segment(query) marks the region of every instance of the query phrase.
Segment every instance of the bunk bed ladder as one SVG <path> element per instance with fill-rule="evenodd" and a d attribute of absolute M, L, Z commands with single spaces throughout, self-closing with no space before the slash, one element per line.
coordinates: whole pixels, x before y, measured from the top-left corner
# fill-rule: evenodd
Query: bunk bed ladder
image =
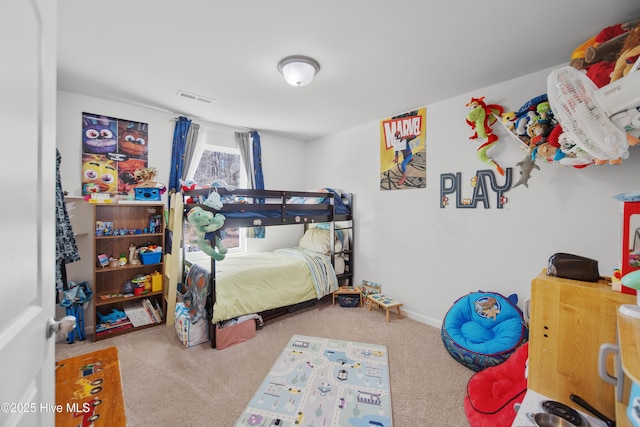
<path fill-rule="evenodd" d="M 165 253 L 165 276 L 164 295 L 166 307 L 165 317 L 167 326 L 173 327 L 175 319 L 175 311 L 178 281 L 182 277 L 183 265 L 182 261 L 183 259 L 182 237 L 184 224 L 182 219 L 183 201 L 183 196 L 181 192 L 173 193 L 170 195 L 169 206 L 169 215 L 167 229 L 167 234 L 170 245 L 165 244 L 166 248 L 170 248 L 170 252 Z"/>
<path fill-rule="evenodd" d="M 334 243 L 331 248 L 331 253 L 332 263 L 335 267 L 335 257 L 339 255 L 343 256 L 345 264 L 345 269 L 344 273 L 337 275 L 340 286 L 354 286 L 353 261 L 354 228 L 353 219 L 353 198 L 352 194 L 340 194 L 339 197 L 347 200 L 347 204 L 351 210 L 351 214 L 343 221 L 338 220 L 338 222 L 343 222 L 347 223 L 340 226 L 339 230 L 343 233 L 347 233 L 347 239 L 344 240 L 349 242 L 349 246 L 348 249 L 342 248 L 342 250 L 338 252 L 335 251 L 335 238 L 333 241 Z M 333 203 L 333 210 L 332 219 L 330 227 L 331 235 L 333 235 L 336 231 L 335 225 L 336 221 L 335 207 L 335 203 Z M 342 285 L 343 280 L 347 283 Z"/>
<path fill-rule="evenodd" d="M 209 335 L 211 348 L 216 348 L 216 326 L 213 322 L 213 308 L 216 301 L 216 275 L 215 260 L 212 256 L 211 261 L 210 272 L 210 287 L 209 292 L 207 296 L 207 302 L 206 306 L 207 308 L 206 317 L 209 327 Z M 212 238 L 215 244 L 215 234 Z"/>

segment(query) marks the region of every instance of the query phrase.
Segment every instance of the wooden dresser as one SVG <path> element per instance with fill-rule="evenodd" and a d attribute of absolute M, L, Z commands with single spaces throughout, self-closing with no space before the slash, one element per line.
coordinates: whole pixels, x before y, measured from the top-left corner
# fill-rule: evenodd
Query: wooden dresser
<path fill-rule="evenodd" d="M 577 409 L 584 410 L 570 400 L 570 394 L 577 394 L 609 418 L 615 418 L 615 387 L 601 379 L 598 372 L 598 357 L 601 343 L 616 343 L 617 319 L 618 307 L 622 304 L 635 304 L 636 300 L 635 296 L 612 291 L 609 281 L 585 282 L 547 276 L 544 269 L 532 282 L 529 357 L 529 388 L 548 397 Z M 613 358 L 607 361 L 608 372 L 615 372 Z"/>

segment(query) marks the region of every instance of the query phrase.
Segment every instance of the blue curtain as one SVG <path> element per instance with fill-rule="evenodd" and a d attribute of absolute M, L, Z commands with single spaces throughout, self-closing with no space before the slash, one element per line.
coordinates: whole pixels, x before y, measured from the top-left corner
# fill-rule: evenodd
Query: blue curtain
<path fill-rule="evenodd" d="M 252 154 L 255 189 L 264 190 L 264 182 L 261 153 L 261 146 L 260 137 L 257 131 L 251 131 L 250 134 L 252 141 Z M 255 238 L 265 238 L 265 227 L 254 227 Z M 262 198 L 257 200 L 258 203 L 265 203 L 265 200 Z"/>
<path fill-rule="evenodd" d="M 174 133 L 171 164 L 169 183 L 168 187 L 170 191 L 178 191 L 181 189 L 180 180 L 182 176 L 184 164 L 184 155 L 188 132 L 191 124 L 191 120 L 181 115 L 177 120 L 175 127 Z"/>
<path fill-rule="evenodd" d="M 254 179 L 255 185 L 255 189 L 264 190 L 264 182 L 262 165 L 260 137 L 257 131 L 251 131 L 250 135 L 252 139 L 253 161 Z"/>

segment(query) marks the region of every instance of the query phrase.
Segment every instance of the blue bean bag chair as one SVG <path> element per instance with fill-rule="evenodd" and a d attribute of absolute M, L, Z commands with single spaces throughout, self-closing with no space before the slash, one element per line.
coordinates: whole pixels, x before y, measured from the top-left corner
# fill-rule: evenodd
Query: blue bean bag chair
<path fill-rule="evenodd" d="M 460 363 L 477 372 L 489 367 L 498 365 L 506 360 L 526 339 L 527 335 L 522 312 L 517 306 L 517 295 L 513 294 L 507 298 L 498 293 L 478 291 L 468 294 L 458 299 L 448 311 L 442 324 L 441 337 L 446 348 L 453 358 Z"/>

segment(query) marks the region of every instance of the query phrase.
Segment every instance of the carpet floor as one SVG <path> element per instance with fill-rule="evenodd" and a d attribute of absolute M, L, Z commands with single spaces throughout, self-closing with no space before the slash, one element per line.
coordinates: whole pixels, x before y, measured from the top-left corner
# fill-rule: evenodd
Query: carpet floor
<path fill-rule="evenodd" d="M 89 331 L 87 340 L 68 344 L 61 340 L 56 345 L 56 358 L 61 359 L 116 345 L 119 353 L 128 426 L 159 426 L 178 425 L 201 426 L 233 426 L 294 334 L 383 345 L 388 349 L 389 374 L 394 426 L 459 427 L 468 425 L 463 406 L 467 382 L 474 372 L 458 363 L 446 351 L 440 337 L 440 330 L 406 317 L 399 319 L 393 315 L 387 324 L 383 310 L 332 306 L 330 297 L 311 307 L 268 321 L 252 340 L 221 350 L 210 349 L 209 342 L 192 348 L 185 348 L 178 339 L 173 327 L 159 326 L 92 343 Z"/>

